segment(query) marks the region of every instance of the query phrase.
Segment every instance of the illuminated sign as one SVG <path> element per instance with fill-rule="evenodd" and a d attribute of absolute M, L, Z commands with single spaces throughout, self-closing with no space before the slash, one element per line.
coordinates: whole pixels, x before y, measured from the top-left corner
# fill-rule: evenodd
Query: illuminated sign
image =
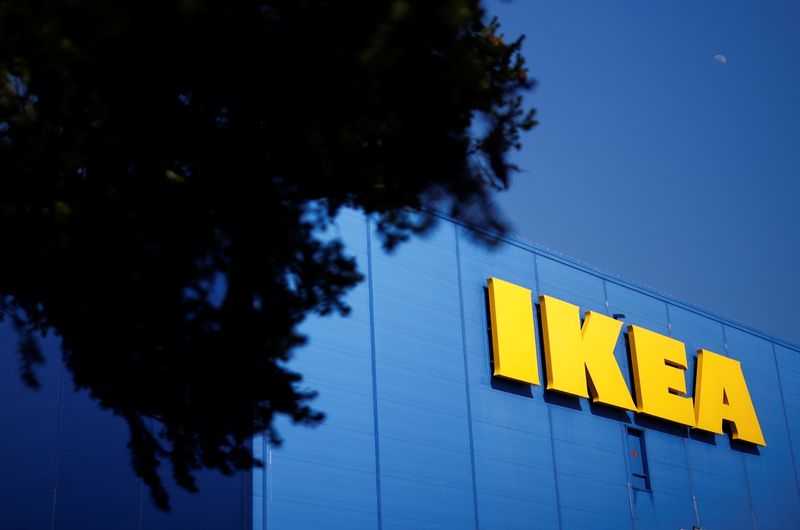
<path fill-rule="evenodd" d="M 614 355 L 614 351 L 623 323 L 600 313 L 588 311 L 582 324 L 579 307 L 543 294 L 540 301 L 547 389 L 590 399 L 596 402 L 657 417 L 721 435 L 724 420 L 729 423 L 733 438 L 766 446 L 739 362 L 705 349 L 698 350 L 697 373 L 693 399 L 687 393 L 685 373 L 688 367 L 685 345 L 678 340 L 634 325 L 628 325 L 635 403 Z M 540 385 L 531 290 L 494 278 L 488 278 L 488 284 L 494 367 L 493 375 L 536 385 Z"/>

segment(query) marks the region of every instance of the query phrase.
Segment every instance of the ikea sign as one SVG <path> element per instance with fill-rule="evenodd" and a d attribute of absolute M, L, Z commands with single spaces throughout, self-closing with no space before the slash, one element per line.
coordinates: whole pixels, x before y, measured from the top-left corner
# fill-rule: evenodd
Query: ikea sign
<path fill-rule="evenodd" d="M 739 361 L 704 349 L 698 351 L 696 382 L 693 397 L 687 395 L 685 372 L 688 366 L 685 345 L 678 340 L 634 325 L 628 326 L 635 401 L 630 392 L 614 355 L 614 351 L 623 322 L 589 310 L 581 324 L 580 307 L 542 294 L 540 301 L 547 389 L 575 396 L 590 398 L 595 402 L 650 415 L 698 429 L 721 434 L 724 420 L 728 422 L 733 438 L 760 445 L 766 445 Z M 488 278 L 488 284 L 494 369 L 493 375 L 540 386 L 531 290 L 496 278 Z"/>

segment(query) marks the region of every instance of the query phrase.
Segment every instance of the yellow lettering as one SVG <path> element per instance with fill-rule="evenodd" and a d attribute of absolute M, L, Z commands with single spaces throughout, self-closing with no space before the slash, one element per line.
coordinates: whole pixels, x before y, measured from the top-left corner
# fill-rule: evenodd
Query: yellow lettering
<path fill-rule="evenodd" d="M 690 426 L 695 424 L 692 398 L 686 397 L 685 371 L 687 367 L 685 348 L 683 343 L 669 337 L 632 325 L 628 327 L 631 350 L 631 354 L 636 391 L 638 411 Z"/>
<path fill-rule="evenodd" d="M 707 350 L 700 349 L 698 353 L 698 368 L 695 392 L 695 411 L 697 428 L 716 433 L 721 435 L 723 419 L 731 425 L 732 437 L 764 446 L 766 445 L 746 384 L 739 362 Z"/>
<path fill-rule="evenodd" d="M 517 285 L 494 278 L 488 278 L 488 284 L 494 367 L 494 375 L 533 384 L 540 384 L 537 362 L 531 291 Z"/>
<path fill-rule="evenodd" d="M 766 445 L 739 362 L 707 350 L 699 350 L 695 398 L 687 396 L 686 383 L 687 358 L 684 343 L 666 336 L 634 325 L 629 326 L 630 351 L 636 402 L 632 398 L 614 354 L 622 322 L 592 311 L 587 312 L 582 325 L 579 307 L 546 295 L 540 295 L 547 388 L 624 409 L 636 411 L 692 427 L 720 434 L 725 420 L 730 424 L 733 438 L 761 445 Z M 488 278 L 488 289 L 494 366 L 493 375 L 536 385 L 540 384 L 531 290 L 496 278 Z"/>
<path fill-rule="evenodd" d="M 589 390 L 594 401 L 630 410 L 636 409 L 614 355 L 614 350 L 622 323 L 599 313 L 589 311 L 581 328 L 579 307 L 548 296 L 540 296 L 547 379 L 547 388 L 578 396 L 589 397 Z"/>

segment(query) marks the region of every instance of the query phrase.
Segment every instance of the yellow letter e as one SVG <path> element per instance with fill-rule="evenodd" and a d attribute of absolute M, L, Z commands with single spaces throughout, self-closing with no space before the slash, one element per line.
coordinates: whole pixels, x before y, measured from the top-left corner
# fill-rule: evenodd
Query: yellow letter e
<path fill-rule="evenodd" d="M 629 331 L 632 363 L 636 389 L 637 403 L 639 412 L 658 417 L 693 427 L 695 422 L 692 399 L 686 396 L 685 371 L 687 367 L 685 347 L 682 342 L 646 329 L 631 325 Z"/>

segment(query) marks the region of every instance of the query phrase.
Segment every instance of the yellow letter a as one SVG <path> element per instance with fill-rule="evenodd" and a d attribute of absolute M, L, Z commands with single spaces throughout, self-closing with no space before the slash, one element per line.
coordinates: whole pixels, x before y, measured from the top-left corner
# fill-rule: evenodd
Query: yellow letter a
<path fill-rule="evenodd" d="M 721 435 L 723 419 L 730 422 L 732 437 L 764 446 L 766 445 L 746 384 L 739 362 L 707 350 L 700 349 L 698 353 L 697 379 L 695 393 L 695 411 L 697 428 L 716 433 Z"/>
<path fill-rule="evenodd" d="M 547 376 L 547 388 L 578 396 L 589 397 L 587 389 L 587 373 L 593 401 L 631 410 L 636 409 L 619 367 L 614 356 L 614 350 L 622 323 L 599 313 L 589 311 L 581 328 L 579 307 L 548 296 L 540 296 Z"/>

